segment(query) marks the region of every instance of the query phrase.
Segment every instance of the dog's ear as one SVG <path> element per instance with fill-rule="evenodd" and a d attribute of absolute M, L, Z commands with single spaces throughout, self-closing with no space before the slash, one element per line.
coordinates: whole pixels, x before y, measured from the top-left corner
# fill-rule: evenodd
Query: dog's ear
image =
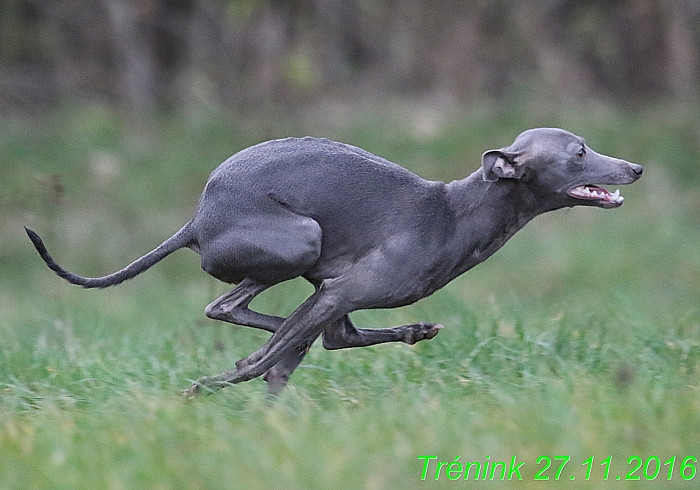
<path fill-rule="evenodd" d="M 517 155 L 505 151 L 501 150 L 489 150 L 482 155 L 482 169 L 483 179 L 488 182 L 495 182 L 501 179 L 518 179 L 522 177 L 524 170 L 521 165 L 517 162 Z"/>

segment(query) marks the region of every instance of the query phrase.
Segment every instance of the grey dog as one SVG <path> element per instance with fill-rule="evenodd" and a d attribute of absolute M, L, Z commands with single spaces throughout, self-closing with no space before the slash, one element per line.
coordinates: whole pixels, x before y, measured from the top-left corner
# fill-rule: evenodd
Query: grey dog
<path fill-rule="evenodd" d="M 261 143 L 236 153 L 211 173 L 193 218 L 170 239 L 118 272 L 99 278 L 85 278 L 69 272 L 54 262 L 37 234 L 27 228 L 27 233 L 47 266 L 66 281 L 88 288 L 105 288 L 135 277 L 178 249 L 187 247 L 200 254 L 202 269 L 221 281 L 238 285 L 205 308 L 207 317 L 269 331 L 273 334 L 261 348 L 236 363 L 236 368 L 216 376 L 200 377 L 185 393 L 189 398 L 203 391 L 209 392 L 263 375 L 272 394 L 280 391 L 320 334 L 326 349 L 338 349 L 401 341 L 410 344 L 437 336 L 441 325 L 420 323 L 381 329 L 355 328 L 347 314 L 355 310 L 404 306 L 425 298 L 497 251 L 505 242 L 535 216 L 555 209 L 583 205 L 614 209 L 624 202 L 618 191 L 610 192 L 598 186 L 631 184 L 643 174 L 642 166 L 593 152 L 582 138 L 562 129 L 541 128 L 525 131 L 509 146 L 483 153 L 481 168 L 464 179 L 448 183 L 425 180 L 398 165 L 359 148 L 325 139 L 289 138 Z M 247 308 L 254 297 L 273 285 L 300 276 L 312 284 L 316 291 L 287 318 L 261 314 Z"/>

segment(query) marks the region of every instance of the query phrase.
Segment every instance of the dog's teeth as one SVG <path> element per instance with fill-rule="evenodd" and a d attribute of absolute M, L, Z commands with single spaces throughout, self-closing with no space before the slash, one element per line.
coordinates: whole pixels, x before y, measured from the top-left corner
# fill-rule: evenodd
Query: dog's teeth
<path fill-rule="evenodd" d="M 595 199 L 605 200 L 609 202 L 621 203 L 624 199 L 620 194 L 619 188 L 614 193 L 610 193 L 605 189 L 593 186 L 593 187 L 583 185 L 573 188 L 570 192 L 580 198 Z"/>

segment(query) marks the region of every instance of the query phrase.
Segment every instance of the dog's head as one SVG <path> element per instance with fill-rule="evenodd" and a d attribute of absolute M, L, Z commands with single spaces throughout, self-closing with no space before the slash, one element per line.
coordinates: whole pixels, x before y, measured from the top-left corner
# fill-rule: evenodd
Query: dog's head
<path fill-rule="evenodd" d="M 536 193 L 547 199 L 553 208 L 581 205 L 595 206 L 605 208 L 619 207 L 624 201 L 618 190 L 612 193 L 599 186 L 606 185 L 621 185 L 633 183 L 642 176 L 643 167 L 626 161 L 597 153 L 587 146 L 585 140 L 565 130 L 553 128 L 536 128 L 521 133 L 510 146 L 485 152 L 482 158 L 482 170 L 484 181 L 496 182 L 502 179 L 513 179 L 528 185 Z"/>

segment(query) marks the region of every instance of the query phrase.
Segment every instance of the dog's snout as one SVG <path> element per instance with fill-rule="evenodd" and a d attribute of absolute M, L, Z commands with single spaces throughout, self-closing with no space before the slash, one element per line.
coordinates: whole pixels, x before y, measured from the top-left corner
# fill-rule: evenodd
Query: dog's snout
<path fill-rule="evenodd" d="M 632 170 L 636 175 L 641 176 L 644 170 L 642 166 L 637 164 L 630 164 Z"/>

